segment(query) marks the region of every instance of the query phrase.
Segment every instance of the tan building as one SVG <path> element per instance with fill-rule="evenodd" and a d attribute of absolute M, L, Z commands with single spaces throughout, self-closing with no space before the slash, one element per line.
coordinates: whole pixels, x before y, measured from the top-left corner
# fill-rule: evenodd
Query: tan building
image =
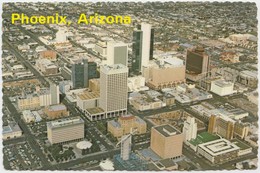
<path fill-rule="evenodd" d="M 152 127 L 151 134 L 151 149 L 163 159 L 169 158 L 173 158 L 180 157 L 182 154 L 182 150 L 184 137 L 183 134 L 172 126 L 167 124 L 168 125 L 163 125 Z"/>
<path fill-rule="evenodd" d="M 56 61 L 57 55 L 57 53 L 55 51 L 51 50 L 46 50 L 41 52 L 40 53 L 39 58 L 43 59 L 47 59 L 51 61 Z"/>
<path fill-rule="evenodd" d="M 17 103 L 18 107 L 20 110 L 24 110 L 29 109 L 29 110 L 33 109 L 40 108 L 40 97 L 36 94 L 29 94 L 31 95 L 27 95 L 22 97 L 18 97 L 17 99 Z"/>
<path fill-rule="evenodd" d="M 172 63 L 172 62 L 170 59 L 169 61 L 165 60 L 161 60 L 160 63 L 161 64 L 151 62 L 149 66 L 143 69 L 143 75 L 145 78 L 147 86 L 148 86 L 153 89 L 161 89 L 169 87 L 172 87 L 178 84 L 186 82 L 185 81 L 185 65 L 183 65 L 182 60 L 180 63 L 176 64 Z M 174 58 L 178 61 L 180 59 Z"/>
<path fill-rule="evenodd" d="M 123 115 L 125 116 L 120 116 L 117 121 L 114 120 L 108 121 L 107 126 L 107 130 L 115 137 L 119 138 L 124 135 L 128 134 L 132 131 L 130 130 L 137 129 L 137 134 L 141 134 L 146 133 L 147 129 L 147 125 L 145 121 L 140 118 L 136 116 L 130 115 Z"/>
<path fill-rule="evenodd" d="M 70 141 L 72 141 L 84 139 L 84 120 L 79 117 L 72 117 L 70 118 L 66 118 L 53 121 L 47 122 L 47 135 L 48 139 L 51 144 L 62 143 Z"/>
<path fill-rule="evenodd" d="M 212 115 L 209 120 L 208 132 L 211 133 L 216 133 L 225 138 L 229 140 L 232 139 L 233 139 L 234 127 L 234 120 L 231 119 L 226 117 L 226 118 L 222 116 Z"/>
<path fill-rule="evenodd" d="M 46 114 L 49 119 L 54 119 L 62 117 L 66 117 L 69 116 L 69 112 L 67 110 L 66 106 L 62 104 L 57 104 L 59 105 L 54 105 L 48 106 L 44 109 L 44 113 Z"/>
<path fill-rule="evenodd" d="M 100 90 L 100 80 L 98 79 L 90 79 L 89 82 L 89 89 L 94 92 L 96 91 L 97 92 L 101 91 Z"/>
<path fill-rule="evenodd" d="M 38 59 L 37 61 L 36 59 L 36 64 L 35 64 L 38 70 L 39 69 L 44 75 L 57 74 L 58 72 L 58 68 L 54 63 L 47 59 Z"/>
<path fill-rule="evenodd" d="M 215 133 L 229 140 L 233 139 L 235 136 L 243 139 L 247 136 L 249 131 L 249 127 L 248 124 L 237 122 L 230 118 L 224 116 L 212 115 L 209 120 L 208 132 L 211 133 Z"/>

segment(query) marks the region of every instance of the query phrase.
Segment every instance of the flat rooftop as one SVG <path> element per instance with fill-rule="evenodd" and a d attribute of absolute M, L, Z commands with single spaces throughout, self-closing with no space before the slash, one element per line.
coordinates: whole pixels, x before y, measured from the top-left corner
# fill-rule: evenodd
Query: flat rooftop
<path fill-rule="evenodd" d="M 172 126 L 167 124 L 166 125 L 162 125 L 154 127 L 153 128 L 166 137 L 173 136 L 181 133 L 179 132 L 181 131 L 179 131 Z"/>
<path fill-rule="evenodd" d="M 228 87 L 233 86 L 233 83 L 225 81 L 225 80 L 220 79 L 220 80 L 213 81 L 215 84 L 216 85 L 220 87 Z"/>
<path fill-rule="evenodd" d="M 223 138 L 221 139 L 219 139 L 202 144 L 201 143 L 198 147 L 202 148 L 205 151 L 212 156 L 216 156 L 228 153 L 234 151 L 238 151 L 239 149 L 239 147 L 227 140 Z"/>
<path fill-rule="evenodd" d="M 241 141 L 235 138 L 230 141 L 237 146 L 242 150 L 243 150 L 247 149 L 252 148 L 252 147 Z"/>
<path fill-rule="evenodd" d="M 77 117 L 75 117 L 65 118 L 53 121 L 47 122 L 47 127 L 53 128 L 57 128 L 67 126 L 78 124 L 84 124 L 83 118 L 82 120 L 78 115 Z"/>
<path fill-rule="evenodd" d="M 189 141 L 192 145 L 196 146 L 200 144 L 208 142 L 219 139 L 219 136 L 214 135 L 207 132 L 203 132 L 199 134 L 198 134 L 196 138 Z"/>
<path fill-rule="evenodd" d="M 99 98 L 100 94 L 99 96 L 99 92 L 89 92 L 88 91 L 78 94 L 78 97 L 82 100 L 88 100 L 92 99 Z"/>
<path fill-rule="evenodd" d="M 21 130 L 18 124 L 10 123 L 12 124 L 6 125 L 8 126 L 3 126 L 2 131 L 3 129 L 2 134 L 6 134 L 16 132 L 22 131 Z"/>
<path fill-rule="evenodd" d="M 124 66 L 126 65 L 120 64 L 116 64 L 112 65 L 105 65 L 101 66 L 100 72 L 101 71 L 102 73 L 102 71 L 106 73 L 111 73 L 109 72 L 114 73 L 128 73 L 128 67 Z"/>
<path fill-rule="evenodd" d="M 48 107 L 48 110 L 51 111 L 58 111 L 67 110 L 66 106 L 62 104 L 58 104 L 56 105 L 52 105 Z"/>
<path fill-rule="evenodd" d="M 96 114 L 105 113 L 105 112 L 102 108 L 98 107 L 93 107 L 95 108 L 90 108 L 86 109 L 87 112 L 92 115 Z"/>

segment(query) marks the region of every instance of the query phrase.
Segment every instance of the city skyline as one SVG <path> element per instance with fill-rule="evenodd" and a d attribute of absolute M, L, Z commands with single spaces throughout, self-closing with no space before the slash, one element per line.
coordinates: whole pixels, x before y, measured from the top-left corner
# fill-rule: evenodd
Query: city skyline
<path fill-rule="evenodd" d="M 135 2 L 82 2 L 32 3 L 17 2 L 15 3 L 3 3 L 2 68 L 3 90 L 2 130 L 3 140 L 3 165 L 6 170 L 94 170 L 111 171 L 115 170 L 138 171 L 196 171 L 219 170 L 256 170 L 258 166 L 258 100 L 257 15 L 256 3 L 246 2 L 152 2 L 139 3 Z M 57 23 L 40 23 L 32 24 L 32 17 L 52 21 L 51 16 L 56 16 Z M 122 23 L 120 16 L 127 16 L 131 22 Z M 88 23 L 84 24 L 82 13 L 90 17 Z M 102 16 L 106 24 L 93 22 Z M 121 23 L 112 23 L 118 19 Z M 21 19 L 26 15 L 29 19 Z M 31 21 L 24 24 L 24 20 Z"/>

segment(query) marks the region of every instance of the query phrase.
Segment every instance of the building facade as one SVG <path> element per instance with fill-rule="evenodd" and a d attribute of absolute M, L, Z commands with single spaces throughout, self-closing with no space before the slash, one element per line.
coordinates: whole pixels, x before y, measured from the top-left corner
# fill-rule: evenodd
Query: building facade
<path fill-rule="evenodd" d="M 158 126 L 152 127 L 151 132 L 151 149 L 158 155 L 163 159 L 172 158 L 176 158 L 181 156 L 182 155 L 183 139 L 183 134 L 181 133 L 171 125 L 162 125 Z"/>
<path fill-rule="evenodd" d="M 210 62 L 209 57 L 205 52 L 204 48 L 200 46 L 198 46 L 188 49 L 187 48 L 186 61 L 186 77 L 191 80 L 194 81 L 198 80 L 208 75 L 207 72 L 209 72 Z"/>
<path fill-rule="evenodd" d="M 58 118 L 65 117 L 69 116 L 69 112 L 67 110 L 66 106 L 62 104 L 57 104 L 59 105 L 53 105 L 45 107 L 44 112 L 49 119 L 54 119 Z"/>
<path fill-rule="evenodd" d="M 195 139 L 197 136 L 197 122 L 196 124 L 195 119 L 194 117 L 190 117 L 188 116 L 186 121 L 184 123 L 183 129 L 184 141 L 188 141 L 192 139 Z"/>
<path fill-rule="evenodd" d="M 118 116 L 121 114 L 125 114 L 127 110 L 128 89 L 127 85 L 128 69 L 127 67 L 121 64 L 116 64 L 112 66 L 106 66 L 108 65 L 101 66 L 100 73 L 100 99 L 99 106 L 104 110 L 106 114 L 106 118 L 108 118 Z"/>
<path fill-rule="evenodd" d="M 84 120 L 79 117 L 74 117 L 70 118 L 60 119 L 59 120 L 47 122 L 47 136 L 49 141 L 52 145 L 58 143 L 62 143 L 76 140 L 80 140 L 84 138 Z"/>
<path fill-rule="evenodd" d="M 126 66 L 128 66 L 128 45 L 126 43 L 118 42 L 117 42 L 112 41 L 107 43 L 107 65 L 122 64 Z"/>
<path fill-rule="evenodd" d="M 147 129 L 147 125 L 145 121 L 140 118 L 136 116 L 131 115 L 127 115 L 125 116 L 120 116 L 117 121 L 114 120 L 108 121 L 107 126 L 107 130 L 115 137 L 119 138 L 123 136 L 124 135 L 130 134 L 131 130 L 136 129 L 136 134 L 142 134 L 146 133 Z"/>
<path fill-rule="evenodd" d="M 71 78 L 73 86 L 74 89 L 87 87 L 88 85 L 88 61 L 87 59 L 83 59 L 80 61 L 76 62 L 72 64 L 72 74 Z"/>

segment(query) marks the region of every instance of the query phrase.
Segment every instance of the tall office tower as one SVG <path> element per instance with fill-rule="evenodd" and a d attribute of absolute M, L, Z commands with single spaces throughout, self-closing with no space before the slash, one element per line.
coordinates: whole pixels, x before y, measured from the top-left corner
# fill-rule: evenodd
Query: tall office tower
<path fill-rule="evenodd" d="M 116 65 L 109 66 L 105 65 L 100 67 L 100 97 L 99 106 L 104 110 L 106 114 L 106 118 L 114 117 L 119 115 L 122 114 L 126 114 L 127 110 L 127 99 L 128 89 L 127 85 L 128 69 L 127 67 L 121 64 L 114 64 Z"/>
<path fill-rule="evenodd" d="M 142 39 L 142 66 L 147 66 L 149 64 L 149 60 L 150 60 L 152 55 L 150 54 L 153 49 L 152 47 L 151 49 L 151 45 L 153 41 L 151 39 L 151 34 L 154 32 L 151 32 L 152 29 L 150 24 L 142 23 L 141 25 L 141 29 L 143 33 L 142 36 L 143 36 Z"/>
<path fill-rule="evenodd" d="M 205 52 L 204 48 L 202 46 L 198 46 L 190 49 L 187 49 L 186 62 L 186 74 L 187 78 L 193 81 L 196 81 L 200 79 L 203 77 L 207 76 L 207 72 L 209 71 L 209 66 L 210 60 L 209 62 L 209 57 Z"/>
<path fill-rule="evenodd" d="M 140 30 L 134 30 L 133 34 L 133 38 L 132 55 L 132 64 L 131 71 L 136 73 L 141 72 L 142 54 L 142 36 L 143 32 Z"/>
<path fill-rule="evenodd" d="M 59 86 L 54 83 L 51 83 L 50 86 L 51 102 L 52 106 L 54 104 L 59 104 L 60 103 L 59 90 Z"/>
<path fill-rule="evenodd" d="M 107 43 L 107 65 L 122 64 L 126 66 L 128 66 L 128 45 L 126 43 L 120 42 L 111 41 Z"/>
<path fill-rule="evenodd" d="M 161 125 L 153 127 L 152 126 L 151 135 L 151 149 L 163 159 L 172 158 L 176 158 L 181 156 L 182 155 L 183 139 L 183 134 L 172 126 L 171 125 L 165 124 L 166 125 Z"/>
<path fill-rule="evenodd" d="M 133 49 L 132 66 L 132 70 L 130 71 L 137 72 L 141 72 L 141 70 L 142 66 L 146 66 L 149 64 L 149 60 L 152 60 L 153 58 L 153 54 L 154 34 L 154 29 L 152 29 L 150 24 L 148 24 L 142 23 L 140 27 L 140 25 L 134 30 L 133 35 Z"/>
<path fill-rule="evenodd" d="M 190 117 L 188 116 L 186 121 L 184 122 L 183 131 L 184 137 L 184 141 L 188 141 L 192 139 L 195 139 L 197 135 L 197 122 L 196 124 L 195 119 L 194 117 Z"/>
<path fill-rule="evenodd" d="M 129 160 L 129 158 L 131 151 L 131 141 L 132 135 L 124 135 L 121 140 L 121 152 L 120 157 L 121 155 L 122 160 Z"/>
<path fill-rule="evenodd" d="M 72 79 L 73 88 L 83 88 L 88 86 L 88 61 L 87 59 L 83 59 L 78 61 L 73 64 L 72 65 L 72 75 L 71 79 Z"/>
<path fill-rule="evenodd" d="M 97 63 L 95 62 L 90 62 L 89 60 L 88 65 L 88 80 L 92 79 L 97 78 L 99 77 L 97 69 Z"/>

